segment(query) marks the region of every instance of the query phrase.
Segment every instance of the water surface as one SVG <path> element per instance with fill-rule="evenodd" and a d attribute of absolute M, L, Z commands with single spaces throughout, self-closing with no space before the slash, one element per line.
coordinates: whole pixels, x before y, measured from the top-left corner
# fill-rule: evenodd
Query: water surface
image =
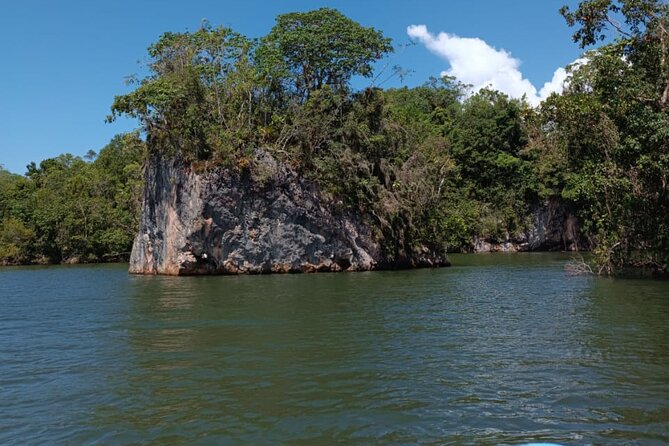
<path fill-rule="evenodd" d="M 451 269 L 339 274 L 186 278 L 129 276 L 124 265 L 0 269 L 0 444 L 482 444 L 518 444 L 532 439 L 570 444 L 669 444 L 669 282 L 568 277 L 563 272 L 565 256 L 542 254 L 454 256 Z"/>

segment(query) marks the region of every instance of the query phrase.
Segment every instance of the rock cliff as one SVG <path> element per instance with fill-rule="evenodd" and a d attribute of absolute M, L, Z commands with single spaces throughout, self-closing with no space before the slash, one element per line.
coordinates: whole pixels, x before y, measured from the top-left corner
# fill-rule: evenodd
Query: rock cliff
<path fill-rule="evenodd" d="M 341 271 L 356 271 L 402 267 L 441 266 L 449 264 L 444 254 L 421 249 L 408 258 L 393 263 L 387 260 L 379 242 L 362 217 L 333 210 L 334 206 L 320 195 L 315 187 L 263 150 L 255 150 L 251 169 L 230 169 L 218 168 L 206 173 L 195 173 L 188 164 L 176 158 L 167 160 L 155 156 L 147 165 L 140 229 L 133 246 L 129 269 L 131 273 L 180 275 Z"/>
<path fill-rule="evenodd" d="M 578 220 L 568 206 L 556 200 L 550 200 L 534 207 L 530 215 L 530 221 L 527 228 L 515 235 L 508 234 L 501 239 L 473 239 L 473 252 L 513 252 L 536 251 L 573 251 L 586 250 L 590 247 L 588 240 L 583 237 L 579 230 Z"/>

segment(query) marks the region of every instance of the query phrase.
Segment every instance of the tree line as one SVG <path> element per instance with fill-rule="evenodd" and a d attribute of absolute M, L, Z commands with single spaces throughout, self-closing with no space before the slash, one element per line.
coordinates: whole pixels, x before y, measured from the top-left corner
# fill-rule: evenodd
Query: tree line
<path fill-rule="evenodd" d="M 32 163 L 28 166 L 26 175 L 14 175 L 0 168 L 0 264 L 119 261 L 127 258 L 138 226 L 142 185 L 142 165 L 145 154 L 145 144 L 136 133 L 117 136 L 97 154 L 90 152 L 85 159 L 68 154 L 45 160 L 38 165 Z"/>
<path fill-rule="evenodd" d="M 468 87 L 450 78 L 432 79 L 416 88 L 378 88 L 378 80 L 394 73 L 373 69 L 393 51 L 392 42 L 376 29 L 365 27 L 331 8 L 281 15 L 267 37 L 252 40 L 226 27 L 203 26 L 195 32 L 165 33 L 149 48 L 148 77 L 135 80 L 135 90 L 114 100 L 109 121 L 122 114 L 139 119 L 146 142 L 134 134 L 117 137 L 91 162 L 65 155 L 29 168 L 25 177 L 0 174 L 0 260 L 21 262 L 37 258 L 60 260 L 70 258 L 99 259 L 129 251 L 137 220 L 142 162 L 151 154 L 182 157 L 202 172 L 218 166 L 255 172 L 251 151 L 260 146 L 319 186 L 320 192 L 343 212 L 355 211 L 370 221 L 390 258 L 425 246 L 452 251 L 470 251 L 474 237 L 500 240 L 526 230 L 532 209 L 548 200 L 558 200 L 573 209 L 594 249 L 597 271 L 613 275 L 630 267 L 649 267 L 661 273 L 669 270 L 669 200 L 667 177 L 669 170 L 669 11 L 662 0 L 586 0 L 574 10 L 561 9 L 568 24 L 575 27 L 574 40 L 584 48 L 607 41 L 584 55 L 585 62 L 576 65 L 563 94 L 553 95 L 536 108 L 491 89 L 469 95 Z M 352 89 L 352 78 L 368 78 L 368 88 Z M 117 219 L 123 223 L 113 227 L 105 223 Z"/>

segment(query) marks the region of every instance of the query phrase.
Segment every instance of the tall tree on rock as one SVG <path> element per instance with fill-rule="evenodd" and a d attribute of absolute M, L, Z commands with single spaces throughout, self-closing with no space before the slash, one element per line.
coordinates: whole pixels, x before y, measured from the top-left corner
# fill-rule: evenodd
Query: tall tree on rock
<path fill-rule="evenodd" d="M 373 74 L 373 62 L 380 59 L 393 50 L 390 39 L 384 37 L 382 33 L 373 28 L 364 27 L 334 9 L 322 8 L 314 11 L 284 14 L 279 16 L 273 29 L 262 41 L 258 54 L 259 65 L 270 75 L 289 82 L 299 97 L 306 99 L 310 93 L 327 85 L 336 90 L 346 89 L 352 76 L 357 75 L 369 77 Z"/>
<path fill-rule="evenodd" d="M 158 142 L 150 147 L 172 148 L 192 159 L 207 159 L 222 145 L 227 149 L 240 147 L 238 132 L 251 133 L 248 127 L 253 110 L 252 101 L 254 93 L 253 77 L 255 73 L 248 65 L 254 42 L 226 27 L 211 27 L 206 21 L 198 31 L 181 33 L 164 33 L 157 42 L 149 47 L 148 76 L 135 82 L 138 86 L 133 92 L 115 97 L 109 122 L 122 115 L 138 119 L 152 140 Z"/>

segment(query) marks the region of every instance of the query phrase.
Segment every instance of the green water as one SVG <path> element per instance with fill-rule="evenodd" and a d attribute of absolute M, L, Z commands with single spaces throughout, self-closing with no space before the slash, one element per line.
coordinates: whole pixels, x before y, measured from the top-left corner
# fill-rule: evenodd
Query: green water
<path fill-rule="evenodd" d="M 669 282 L 568 277 L 563 272 L 565 256 L 541 254 L 505 255 L 453 256 L 453 268 L 394 272 L 272 276 L 185 278 L 128 276 L 124 266 L 0 268 L 0 444 L 253 444 L 518 444 L 532 439 L 570 444 L 669 444 Z"/>

